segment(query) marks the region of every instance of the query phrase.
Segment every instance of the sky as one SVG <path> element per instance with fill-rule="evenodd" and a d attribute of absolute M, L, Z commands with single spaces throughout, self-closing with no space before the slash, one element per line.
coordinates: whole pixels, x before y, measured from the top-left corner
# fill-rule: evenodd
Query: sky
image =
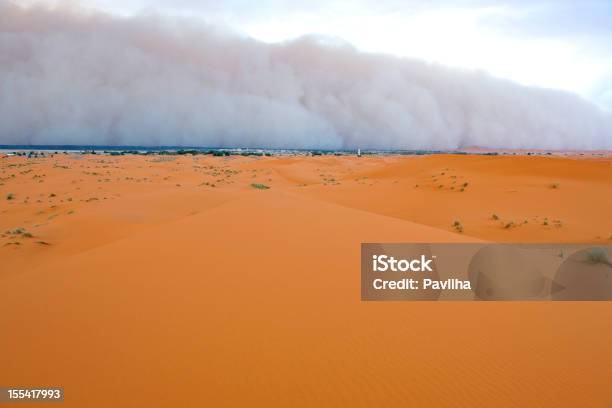
<path fill-rule="evenodd" d="M 513 80 L 522 84 L 566 90 L 580 94 L 594 102 L 612 109 L 612 0 L 432 0 L 426 1 L 404 0 L 317 0 L 305 1 L 261 0 L 256 2 L 247 0 L 85 0 L 82 5 L 128 16 L 143 13 L 155 13 L 197 17 L 212 23 L 225 25 L 262 41 L 280 42 L 311 34 L 321 35 L 337 41 L 346 41 L 362 51 L 412 57 L 455 67 L 484 70 L 496 76 Z"/>
<path fill-rule="evenodd" d="M 444 0 L 421 2 L 412 0 L 292 1 L 202 0 L 0 0 L 0 144 L 160 145 L 173 146 L 355 149 L 454 149 L 475 146 L 488 148 L 578 150 L 612 150 L 612 3 L 598 0 L 569 1 L 565 0 Z"/>

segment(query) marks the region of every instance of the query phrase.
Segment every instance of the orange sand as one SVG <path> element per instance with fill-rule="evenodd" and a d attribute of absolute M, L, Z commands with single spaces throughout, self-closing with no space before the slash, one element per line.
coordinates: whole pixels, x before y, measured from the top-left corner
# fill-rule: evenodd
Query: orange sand
<path fill-rule="evenodd" d="M 601 407 L 612 406 L 612 302 L 506 303 L 360 302 L 359 249 L 360 242 L 449 242 L 486 240 L 509 242 L 612 242 L 612 161 L 609 157 L 589 158 L 528 157 L 524 156 L 320 157 L 92 156 L 57 156 L 43 159 L 0 157 L 0 231 L 23 228 L 33 236 L 5 234 L 0 240 L 0 309 L 2 313 L 0 344 L 0 384 L 14 386 L 64 386 L 67 407 L 298 406 Z M 455 219 L 465 227 L 462 235 L 452 230 Z M 251 182 L 271 186 L 267 191 L 251 188 Z"/>

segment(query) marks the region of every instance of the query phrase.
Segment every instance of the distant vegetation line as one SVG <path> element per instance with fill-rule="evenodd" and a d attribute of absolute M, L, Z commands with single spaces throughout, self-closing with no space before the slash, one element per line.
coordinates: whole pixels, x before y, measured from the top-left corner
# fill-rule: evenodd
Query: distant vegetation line
<path fill-rule="evenodd" d="M 280 149 L 258 148 L 219 148 L 184 146 L 118 146 L 96 145 L 0 145 L 0 150 L 17 151 L 75 152 L 92 154 L 105 153 L 113 155 L 134 154 L 189 154 L 193 155 L 208 154 L 215 156 L 243 155 L 248 156 L 268 156 L 282 154 L 334 155 L 356 154 L 358 150 L 352 149 Z M 448 151 L 440 150 L 391 150 L 367 149 L 359 151 L 359 154 L 394 154 L 415 155 L 438 154 L 469 154 L 466 152 L 452 150 Z M 496 155 L 496 152 L 487 152 L 481 154 Z"/>

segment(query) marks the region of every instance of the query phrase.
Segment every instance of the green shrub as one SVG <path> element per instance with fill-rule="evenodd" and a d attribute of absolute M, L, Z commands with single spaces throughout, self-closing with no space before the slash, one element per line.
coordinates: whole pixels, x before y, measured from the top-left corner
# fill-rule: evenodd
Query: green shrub
<path fill-rule="evenodd" d="M 251 187 L 258 189 L 263 189 L 261 190 L 269 189 L 270 187 L 264 184 L 258 183 L 253 183 L 252 182 Z"/>
<path fill-rule="evenodd" d="M 6 231 L 7 234 L 14 235 L 20 235 L 26 233 L 26 231 L 24 228 L 18 227 L 11 230 Z"/>

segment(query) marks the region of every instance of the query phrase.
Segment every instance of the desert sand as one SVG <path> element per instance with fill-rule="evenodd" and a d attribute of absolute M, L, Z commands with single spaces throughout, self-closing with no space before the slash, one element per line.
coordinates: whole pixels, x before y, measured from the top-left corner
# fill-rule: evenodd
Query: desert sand
<path fill-rule="evenodd" d="M 342 156 L 300 157 L 58 155 L 46 158 L 0 157 L 0 286 L 1 330 L 0 384 L 12 386 L 64 386 L 66 407 L 294 406 L 603 407 L 612 405 L 612 303 L 606 302 L 361 302 L 359 290 L 359 246 L 361 242 L 612 242 L 612 160 L 609 156 L 557 157 L 459 155 L 346 157 Z"/>

